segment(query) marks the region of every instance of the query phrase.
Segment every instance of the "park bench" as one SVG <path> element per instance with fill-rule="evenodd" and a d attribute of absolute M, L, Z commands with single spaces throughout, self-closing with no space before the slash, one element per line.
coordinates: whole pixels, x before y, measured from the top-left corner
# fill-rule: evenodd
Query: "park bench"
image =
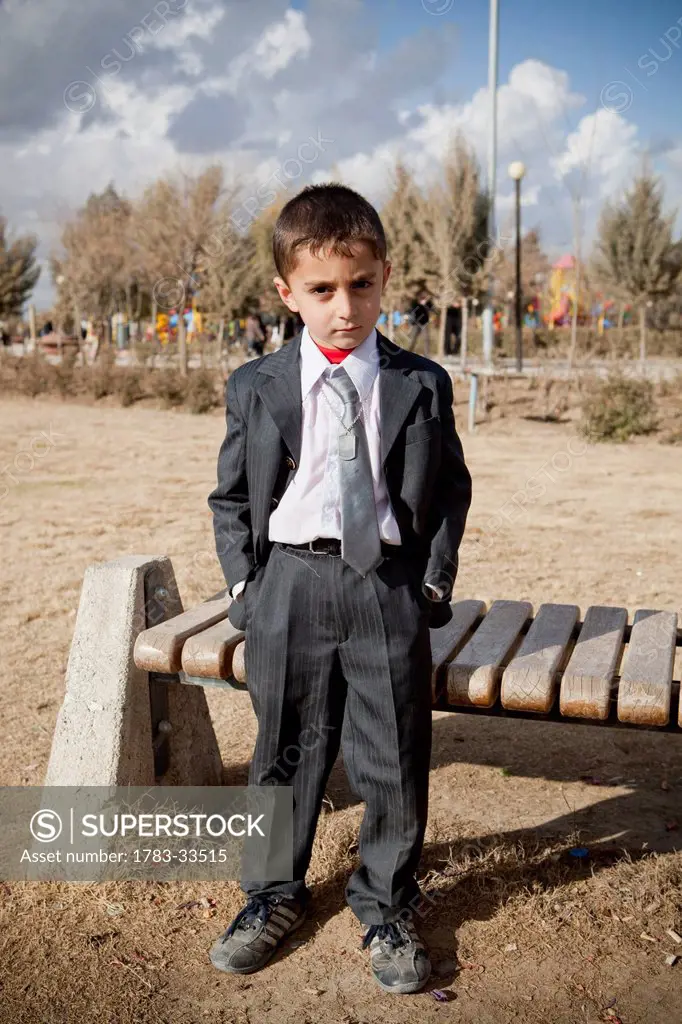
<path fill-rule="evenodd" d="M 577 605 L 545 603 L 535 609 L 528 601 L 494 600 L 489 607 L 481 600 L 466 599 L 452 602 L 452 621 L 431 632 L 432 660 L 432 698 L 434 710 L 614 727 L 672 731 L 682 735 L 682 708 L 679 679 L 674 679 L 676 651 L 682 650 L 682 634 L 675 611 L 590 605 L 583 614 Z M 201 604 L 183 611 L 169 559 L 127 558 L 89 568 L 99 582 L 87 602 L 87 574 L 78 615 L 84 619 L 84 631 L 76 627 L 73 643 L 89 643 L 85 631 L 110 620 L 111 610 L 100 606 L 116 600 L 107 579 L 117 572 L 135 576 L 138 595 L 137 608 L 129 611 L 120 639 L 137 674 L 137 690 L 148 680 L 147 745 L 153 753 L 154 777 L 166 775 L 174 743 L 187 750 L 186 722 L 169 705 L 170 695 L 194 691 L 194 713 L 203 718 L 205 742 L 214 743 L 203 687 L 248 690 L 245 663 L 245 634 L 235 629 L 226 616 L 231 598 L 224 589 Z M 131 703 L 133 682 L 119 679 L 120 701 Z M 179 773 L 186 784 L 199 784 L 186 762 Z M 95 641 L 87 663 L 91 672 L 99 648 Z M 56 767 L 59 756 L 53 744 L 53 760 Z M 106 666 L 102 664 L 103 683 L 106 687 Z M 71 688 L 78 690 L 77 672 Z M 126 759 L 112 754 L 116 764 Z"/>

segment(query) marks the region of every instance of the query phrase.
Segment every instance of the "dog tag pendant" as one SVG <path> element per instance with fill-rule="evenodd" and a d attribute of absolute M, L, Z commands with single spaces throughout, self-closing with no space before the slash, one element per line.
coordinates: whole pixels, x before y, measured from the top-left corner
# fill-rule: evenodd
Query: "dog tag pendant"
<path fill-rule="evenodd" d="M 339 436 L 339 456 L 342 460 L 347 461 L 353 460 L 356 456 L 357 448 L 357 439 L 355 435 L 347 433 Z"/>

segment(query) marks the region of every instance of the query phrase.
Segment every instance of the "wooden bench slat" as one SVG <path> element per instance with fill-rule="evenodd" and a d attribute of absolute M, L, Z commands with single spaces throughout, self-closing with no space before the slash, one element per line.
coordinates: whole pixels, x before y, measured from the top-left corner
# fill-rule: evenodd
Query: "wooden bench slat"
<path fill-rule="evenodd" d="M 447 699 L 450 704 L 458 705 L 490 707 L 494 704 L 498 694 L 502 663 L 518 641 L 523 628 L 534 611 L 530 602 L 498 600 L 493 602 L 485 618 L 447 669 Z"/>
<path fill-rule="evenodd" d="M 562 677 L 560 689 L 560 712 L 564 716 L 603 720 L 609 717 L 611 689 L 621 653 L 628 615 L 627 609 L 619 607 L 599 606 L 590 606 L 587 610 L 576 644 Z"/>
<path fill-rule="evenodd" d="M 517 653 L 502 674 L 500 699 L 504 708 L 547 714 L 551 710 L 558 688 L 558 673 L 565 660 L 566 653 L 574 628 L 580 617 L 580 609 L 574 604 L 546 604 L 541 605 Z"/>
<path fill-rule="evenodd" d="M 466 599 L 452 604 L 452 619 L 444 626 L 430 631 L 432 658 L 432 693 L 434 701 L 443 683 L 441 670 L 446 661 L 456 652 L 467 639 L 477 619 L 485 614 L 486 606 L 482 600 Z M 232 674 L 239 683 L 247 683 L 244 659 L 245 644 L 239 642 L 234 651 L 232 657 Z"/>
<path fill-rule="evenodd" d="M 232 673 L 235 680 L 240 683 L 247 684 L 245 662 L 245 642 L 243 639 L 234 650 L 232 660 Z"/>
<path fill-rule="evenodd" d="M 191 608 L 174 617 L 142 631 L 136 639 L 134 650 L 134 662 L 138 667 L 147 671 L 165 673 L 175 673 L 181 670 L 181 657 L 182 649 L 187 638 L 206 629 L 226 617 L 231 598 L 225 588 L 202 604 Z"/>
<path fill-rule="evenodd" d="M 206 629 L 187 638 L 181 653 L 182 669 L 190 676 L 220 679 L 228 679 L 232 674 L 233 655 L 236 647 L 244 638 L 244 632 L 235 628 L 227 617 Z"/>
<path fill-rule="evenodd" d="M 486 613 L 486 604 L 482 600 L 466 599 L 452 603 L 452 619 L 442 627 L 430 630 L 430 635 L 432 658 L 432 700 L 436 701 L 445 686 L 444 674 L 442 670 L 445 663 L 460 650 L 464 643 L 468 640 L 475 622 Z"/>
<path fill-rule="evenodd" d="M 670 717 L 670 707 L 672 691 L 672 677 L 677 631 L 677 614 L 672 612 L 644 609 L 638 609 L 634 617 L 629 644 L 626 651 L 618 689 L 618 721 L 652 725 L 667 725 Z"/>

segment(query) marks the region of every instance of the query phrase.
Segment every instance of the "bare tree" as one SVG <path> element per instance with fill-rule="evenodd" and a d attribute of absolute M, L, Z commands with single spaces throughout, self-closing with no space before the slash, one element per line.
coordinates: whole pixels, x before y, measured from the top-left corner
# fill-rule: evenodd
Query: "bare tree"
<path fill-rule="evenodd" d="M 549 260 L 542 248 L 539 229 L 535 228 L 530 230 L 521 238 L 521 286 L 523 299 L 533 296 L 548 272 L 550 265 Z M 508 245 L 501 252 L 501 258 L 496 269 L 496 279 L 498 298 L 505 299 L 509 292 L 514 290 L 516 281 L 515 262 L 515 245 Z"/>
<path fill-rule="evenodd" d="M 126 242 L 132 208 L 131 203 L 117 193 L 112 184 L 100 194 L 91 194 L 85 204 L 63 228 L 61 239 L 62 252 L 52 256 L 52 270 L 58 296 L 57 306 L 61 310 L 69 309 L 78 325 L 83 310 L 102 324 L 106 342 L 111 341 L 111 318 L 114 313 L 126 307 L 126 296 L 130 294 L 132 273 L 129 248 Z"/>
<path fill-rule="evenodd" d="M 384 303 L 387 310 L 389 338 L 393 339 L 393 315 L 396 310 L 402 312 L 423 282 L 424 272 L 424 243 L 420 228 L 420 200 L 418 188 L 411 173 L 402 161 L 398 160 L 392 172 L 391 193 L 380 211 L 387 240 L 388 256 L 392 265 L 392 271 L 385 292 Z"/>
<path fill-rule="evenodd" d="M 632 187 L 619 203 L 605 205 L 600 218 L 593 263 L 599 278 L 612 286 L 616 295 L 626 295 L 639 311 L 640 335 L 640 361 L 644 364 L 646 357 L 646 312 L 647 302 L 669 295 L 679 280 L 682 267 L 682 243 L 673 241 L 672 235 L 675 213 L 662 216 L 662 189 L 657 178 L 645 173 L 635 179 Z"/>
<path fill-rule="evenodd" d="M 485 225 L 481 218 L 487 200 L 480 187 L 480 171 L 474 155 L 459 133 L 450 144 L 445 155 L 442 179 L 431 186 L 422 205 L 425 243 L 427 258 L 425 274 L 427 285 L 434 296 L 440 311 L 440 323 L 438 353 L 444 355 L 447 308 L 453 298 L 461 296 L 467 287 L 467 274 L 464 261 L 482 244 L 476 237 L 483 229 L 481 242 L 485 242 Z"/>
<path fill-rule="evenodd" d="M 272 243 L 274 225 L 286 201 L 286 196 L 280 191 L 273 200 L 252 219 L 247 230 L 248 244 L 250 248 L 250 256 L 245 284 L 244 299 L 245 303 L 271 313 L 282 313 L 286 310 L 272 281 L 277 273 L 273 258 Z"/>
<path fill-rule="evenodd" d="M 136 265 L 144 275 L 151 293 L 153 323 L 155 324 L 157 308 L 178 309 L 178 351 L 181 374 L 186 375 L 188 367 L 185 330 L 184 311 L 199 286 L 198 271 L 208 245 L 216 230 L 216 211 L 223 189 L 221 168 L 214 165 L 196 177 L 183 175 L 176 179 L 162 178 L 150 185 L 136 205 L 131 235 Z"/>
<path fill-rule="evenodd" d="M 218 211 L 214 236 L 208 242 L 199 263 L 198 271 L 201 283 L 200 299 L 203 312 L 216 318 L 219 324 L 218 335 L 219 350 L 222 346 L 226 318 L 236 317 L 243 311 L 249 297 L 250 277 L 255 257 L 255 245 L 251 235 L 238 232 L 234 224 L 232 203 L 226 200 Z"/>

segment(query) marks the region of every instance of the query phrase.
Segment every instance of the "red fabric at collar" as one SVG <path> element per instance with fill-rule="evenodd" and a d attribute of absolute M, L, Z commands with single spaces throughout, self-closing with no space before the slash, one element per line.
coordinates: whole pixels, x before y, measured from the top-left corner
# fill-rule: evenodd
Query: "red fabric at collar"
<path fill-rule="evenodd" d="M 343 350 L 334 348 L 332 349 L 325 348 L 315 342 L 318 348 L 330 363 L 336 364 L 341 363 L 354 349 Z"/>

